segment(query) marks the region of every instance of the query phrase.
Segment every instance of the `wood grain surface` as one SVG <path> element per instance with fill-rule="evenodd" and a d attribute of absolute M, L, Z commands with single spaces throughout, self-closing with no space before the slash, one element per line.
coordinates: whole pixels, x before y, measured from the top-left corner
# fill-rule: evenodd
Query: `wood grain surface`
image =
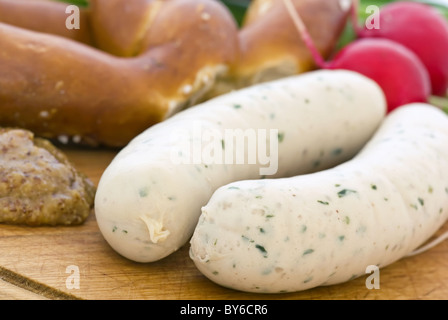
<path fill-rule="evenodd" d="M 384 300 L 413 299 L 431 299 L 444 300 L 448 298 L 448 240 L 420 255 L 403 259 L 380 270 L 380 289 L 368 289 L 365 284 L 369 274 L 339 285 L 321 287 L 297 293 L 271 295 L 244 293 L 221 287 L 211 282 L 198 271 L 188 256 L 188 245 L 170 256 L 160 261 L 146 264 L 132 262 L 122 257 L 112 250 L 103 238 L 97 226 L 94 211 L 83 225 L 74 227 L 45 227 L 35 228 L 5 225 L 0 225 L 0 299 L 44 299 L 147 300 L 177 300 L 184 299 L 203 300 L 296 299 L 330 299 L 359 300 L 379 299 Z M 96 185 L 102 173 L 116 153 L 109 150 L 93 150 L 63 149 L 78 169 L 88 175 Z M 437 233 L 448 230 L 448 223 Z M 77 275 L 79 282 L 74 280 Z"/>

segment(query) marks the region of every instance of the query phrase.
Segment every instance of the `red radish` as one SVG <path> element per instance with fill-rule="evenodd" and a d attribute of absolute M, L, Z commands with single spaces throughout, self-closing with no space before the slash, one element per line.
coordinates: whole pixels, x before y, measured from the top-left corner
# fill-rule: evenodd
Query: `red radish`
<path fill-rule="evenodd" d="M 431 79 L 432 89 L 432 94 L 440 96 L 446 96 L 448 88 L 448 22 L 435 8 L 425 4 L 408 1 L 398 1 L 381 7 L 379 18 L 379 29 L 357 28 L 359 37 L 374 37 L 390 39 L 403 45 L 415 53 L 420 59 L 428 70 Z"/>
<path fill-rule="evenodd" d="M 324 69 L 344 69 L 358 72 L 368 77 L 377 82 L 384 92 L 388 103 L 388 112 L 402 105 L 415 102 L 427 102 L 431 93 L 431 87 L 430 78 L 427 70 L 421 61 L 411 50 L 400 44 L 390 40 L 378 38 L 372 38 L 360 39 L 353 41 L 336 54 L 331 61 L 325 61 L 316 48 L 304 24 L 296 10 L 294 8 L 290 0 L 284 0 L 286 6 L 299 32 L 301 37 L 311 52 L 317 66 Z"/>
<path fill-rule="evenodd" d="M 357 40 L 344 47 L 333 59 L 324 66 L 328 69 L 346 69 L 358 72 L 374 80 L 380 85 L 384 92 L 388 103 L 388 112 L 402 105 L 413 102 L 427 102 L 431 92 L 430 79 L 427 71 L 422 63 L 417 56 L 405 47 L 390 40 L 377 38 L 366 38 Z"/>

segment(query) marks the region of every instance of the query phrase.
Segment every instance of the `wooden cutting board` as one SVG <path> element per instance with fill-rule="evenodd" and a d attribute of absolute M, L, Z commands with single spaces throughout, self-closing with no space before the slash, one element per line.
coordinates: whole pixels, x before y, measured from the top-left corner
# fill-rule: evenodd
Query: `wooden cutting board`
<path fill-rule="evenodd" d="M 270 295 L 244 293 L 221 287 L 208 280 L 197 270 L 188 255 L 188 245 L 170 256 L 160 261 L 146 264 L 132 262 L 122 257 L 110 248 L 101 235 L 93 211 L 84 225 L 73 227 L 48 227 L 36 228 L 0 225 L 0 299 L 125 299 L 178 300 L 182 299 L 221 300 L 235 299 L 240 300 L 255 299 L 259 300 L 270 299 L 448 299 L 448 241 L 443 242 L 436 247 L 420 255 L 400 260 L 392 265 L 380 270 L 379 289 L 368 289 L 365 284 L 370 273 L 343 284 L 317 288 L 297 293 Z M 102 173 L 116 153 L 108 150 L 86 150 L 62 149 L 69 157 L 78 169 L 88 175 L 96 185 Z M 448 230 L 448 222 L 438 233 Z"/>

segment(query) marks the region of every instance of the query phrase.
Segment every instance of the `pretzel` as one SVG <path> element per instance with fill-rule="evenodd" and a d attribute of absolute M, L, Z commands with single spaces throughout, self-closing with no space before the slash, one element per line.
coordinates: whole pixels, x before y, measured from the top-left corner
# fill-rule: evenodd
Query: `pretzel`
<path fill-rule="evenodd" d="M 66 10 L 68 4 L 60 2 L 41 0 L 0 0 L 0 22 L 17 26 L 22 28 L 57 35 L 90 45 L 94 45 L 89 24 L 89 11 L 80 7 L 80 25 L 79 29 L 68 29 L 65 22 L 68 16 Z"/>
<path fill-rule="evenodd" d="M 81 28 L 77 31 L 64 30 L 67 4 L 52 1 L 0 0 L 0 39 L 2 46 L 0 57 L 0 126 L 13 126 L 25 128 L 44 138 L 95 146 L 122 147 L 145 129 L 169 117 L 183 109 L 218 95 L 254 84 L 307 71 L 315 68 L 312 58 L 297 33 L 281 0 L 254 0 L 248 10 L 243 25 L 240 29 L 229 10 L 220 2 L 211 0 L 91 0 L 88 8 L 81 10 Z M 325 57 L 331 53 L 348 17 L 348 9 L 341 6 L 339 0 L 294 0 L 296 9 L 300 11 L 319 50 Z"/>

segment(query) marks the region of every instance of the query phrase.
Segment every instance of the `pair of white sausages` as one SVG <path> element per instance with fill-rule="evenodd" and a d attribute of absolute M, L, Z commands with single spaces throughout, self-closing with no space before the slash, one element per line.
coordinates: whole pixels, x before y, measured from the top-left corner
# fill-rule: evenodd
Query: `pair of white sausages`
<path fill-rule="evenodd" d="M 221 285 L 243 291 L 266 293 L 299 291 L 318 286 L 344 282 L 363 274 L 369 264 L 383 267 L 407 255 L 427 240 L 448 219 L 448 116 L 430 105 L 418 104 L 400 107 L 385 119 L 385 102 L 383 93 L 374 82 L 358 74 L 347 71 L 318 71 L 234 92 L 187 110 L 145 131 L 120 152 L 104 173 L 99 184 L 95 204 L 96 217 L 104 237 L 115 250 L 127 258 L 140 262 L 157 261 L 167 256 L 191 240 L 190 256 L 200 271 L 211 280 Z M 193 150 L 198 138 L 195 132 L 223 133 L 227 129 L 258 130 L 275 130 L 277 142 L 272 145 L 273 136 L 265 135 L 266 143 L 278 156 L 276 173 L 262 178 L 259 170 L 267 163 L 235 164 L 198 161 L 188 152 Z M 200 155 L 211 146 L 199 144 Z M 247 145 L 243 152 L 248 156 Z"/>
<path fill-rule="evenodd" d="M 189 241 L 196 227 L 201 211 L 217 189 L 232 182 L 251 179 L 289 177 L 327 169 L 350 159 L 358 152 L 372 136 L 384 118 L 386 110 L 384 94 L 375 82 L 359 74 L 348 71 L 334 71 L 320 70 L 259 85 L 224 95 L 186 110 L 148 129 L 137 137 L 116 156 L 100 178 L 95 201 L 95 211 L 98 224 L 103 235 L 112 248 L 125 257 L 138 262 L 150 262 L 159 260 L 174 252 Z M 265 133 L 256 136 L 258 148 L 264 146 L 271 154 L 271 162 L 275 162 L 276 168 L 268 175 L 260 169 L 267 169 L 269 164 L 259 160 L 250 162 L 249 157 L 254 143 L 247 143 L 242 150 L 246 160 L 241 164 L 229 161 L 202 161 L 201 156 L 210 155 L 211 148 L 216 156 L 218 145 L 226 152 L 230 142 L 216 137 L 225 137 L 226 130 L 239 130 L 246 133 Z M 211 221 L 203 218 L 193 242 L 192 255 L 196 262 L 205 261 L 210 250 L 209 245 L 219 238 L 216 249 L 223 250 L 239 244 L 241 249 L 245 244 L 241 233 L 235 241 L 215 224 L 216 236 L 213 228 L 206 225 Z M 228 263 L 220 264 L 212 259 L 211 270 L 207 271 L 208 264 L 197 263 L 200 269 L 209 275 L 217 271 L 224 276 Z M 243 205 L 239 197 L 246 197 L 245 193 L 234 192 L 236 198 L 227 204 L 233 208 L 235 214 L 245 213 L 236 209 Z M 278 209 L 275 203 L 269 203 L 269 212 L 258 208 L 260 222 Z M 286 193 L 278 192 L 285 200 L 282 210 L 290 206 L 290 192 L 285 189 Z M 213 202 L 205 208 L 205 218 L 209 214 L 215 216 Z M 228 212 L 219 221 L 237 223 L 234 217 L 227 218 Z M 272 259 L 275 248 L 273 244 L 265 247 Z M 312 226 L 303 221 L 299 226 L 306 225 L 308 234 L 312 232 Z M 241 279 L 242 270 L 229 281 L 233 282 Z M 234 145 L 233 156 L 238 157 L 240 153 Z M 263 252 L 256 248 L 254 252 L 263 258 Z M 248 183 L 256 185 L 264 186 L 262 181 Z M 251 241 L 252 234 L 243 234 Z M 322 204 L 313 203 L 317 210 Z M 280 251 L 284 243 L 277 243 Z M 276 232 L 284 232 L 280 226 Z M 230 262 L 230 274 L 234 271 Z M 298 208 L 295 215 L 302 214 Z M 266 232 L 275 232 L 266 227 Z M 209 139 L 203 139 L 206 134 Z"/>

